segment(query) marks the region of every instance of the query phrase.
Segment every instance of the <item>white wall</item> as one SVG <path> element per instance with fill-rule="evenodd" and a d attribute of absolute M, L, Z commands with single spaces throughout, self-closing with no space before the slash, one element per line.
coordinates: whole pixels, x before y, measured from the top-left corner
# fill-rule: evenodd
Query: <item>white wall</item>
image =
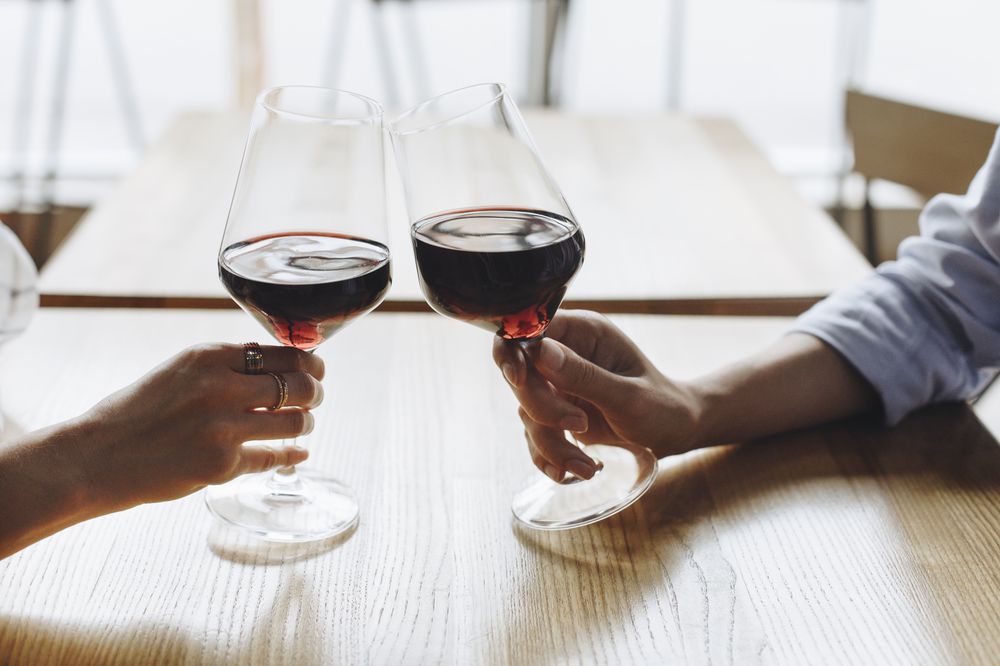
<path fill-rule="evenodd" d="M 839 130 L 846 26 L 857 0 L 686 0 L 681 105 L 688 112 L 733 115 L 786 173 L 804 176 L 827 173 L 834 167 Z M 863 81 L 873 88 L 932 105 L 994 119 L 1000 118 L 1000 3 L 986 0 L 872 0 L 873 12 Z M 223 108 L 234 95 L 229 0 L 109 0 L 118 17 L 146 131 L 154 137 L 174 113 L 187 108 Z M 647 112 L 665 107 L 670 6 L 667 0 L 574 0 L 566 48 L 564 106 L 582 112 Z M 427 88 L 435 92 L 482 80 L 507 80 L 516 91 L 524 89 L 527 0 L 423 0 L 413 13 L 427 54 Z M 79 0 L 62 165 L 66 171 L 82 175 L 116 174 L 134 161 L 120 120 L 95 0 Z M 264 0 L 269 83 L 321 83 L 336 8 L 332 0 Z M 17 100 L 17 84 L 28 0 L 0 1 L 0 176 L 8 171 L 14 141 L 11 125 Z M 362 0 L 352 1 L 339 85 L 384 99 L 388 92 L 380 72 L 370 7 Z M 31 138 L 32 164 L 40 167 L 48 96 L 62 2 L 46 2 Z M 402 61 L 401 23 L 408 18 L 394 5 L 386 14 L 395 60 Z M 66 182 L 60 190 L 63 200 L 87 200 L 102 190 L 89 182 Z M 417 96 L 420 80 L 400 61 L 403 104 Z"/>

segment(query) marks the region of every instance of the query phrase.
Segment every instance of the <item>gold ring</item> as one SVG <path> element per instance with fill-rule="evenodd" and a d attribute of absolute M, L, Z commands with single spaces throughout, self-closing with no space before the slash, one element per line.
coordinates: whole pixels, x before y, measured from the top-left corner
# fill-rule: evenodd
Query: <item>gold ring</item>
<path fill-rule="evenodd" d="M 248 342 L 243 344 L 245 368 L 245 374 L 260 374 L 263 370 L 263 356 L 261 348 L 259 344 L 255 342 Z"/>
<path fill-rule="evenodd" d="M 271 411 L 278 410 L 285 406 L 288 398 L 288 389 L 287 382 L 281 373 L 271 372 L 267 372 L 267 374 L 274 378 L 278 388 L 279 396 L 277 401 L 273 406 L 268 408 Z"/>

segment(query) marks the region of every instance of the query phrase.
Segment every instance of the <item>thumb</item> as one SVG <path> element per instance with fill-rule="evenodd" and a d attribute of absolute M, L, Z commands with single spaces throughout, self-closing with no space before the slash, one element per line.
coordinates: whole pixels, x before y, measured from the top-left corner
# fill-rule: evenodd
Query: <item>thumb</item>
<path fill-rule="evenodd" d="M 241 457 L 239 469 L 239 474 L 262 472 L 276 467 L 293 465 L 303 462 L 308 456 L 308 451 L 303 448 L 295 446 L 289 447 L 278 447 L 270 445 L 250 445 L 241 447 Z"/>
<path fill-rule="evenodd" d="M 628 400 L 628 380 L 613 373 L 583 358 L 566 346 L 549 338 L 544 338 L 538 346 L 535 356 L 535 367 L 555 388 L 564 393 L 581 398 L 599 407 L 617 408 Z"/>

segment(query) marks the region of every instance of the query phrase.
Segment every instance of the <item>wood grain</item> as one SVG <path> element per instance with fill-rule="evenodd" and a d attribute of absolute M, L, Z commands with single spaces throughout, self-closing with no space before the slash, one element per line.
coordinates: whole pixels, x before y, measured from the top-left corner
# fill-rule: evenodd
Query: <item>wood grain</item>
<path fill-rule="evenodd" d="M 630 117 L 581 117 L 552 112 L 533 112 L 525 115 L 541 151 L 583 227 L 588 243 L 586 263 L 569 290 L 569 299 L 621 311 L 615 303 L 665 304 L 655 311 L 672 313 L 671 302 L 820 297 L 867 274 L 871 268 L 827 216 L 806 202 L 773 169 L 739 129 L 729 121 L 665 115 Z M 109 198 L 95 207 L 42 271 L 41 291 L 65 302 L 74 298 L 151 298 L 158 304 L 190 303 L 182 299 L 227 299 L 217 277 L 216 256 L 237 173 L 248 117 L 194 112 L 181 116 Z M 396 172 L 390 167 L 387 183 L 391 249 L 394 255 L 394 284 L 388 300 L 403 303 L 422 302 L 410 248 L 409 229 Z"/>
<path fill-rule="evenodd" d="M 963 405 L 920 412 L 892 431 L 864 422 L 834 425 L 747 445 L 733 445 L 665 460 L 653 490 L 628 512 L 592 527 L 558 534 L 517 529 L 510 518 L 509 498 L 530 468 L 512 399 L 489 358 L 490 336 L 435 316 L 374 314 L 355 324 L 319 351 L 328 363 L 327 399 L 318 412 L 310 462 L 352 484 L 360 499 L 363 517 L 357 531 L 324 553 L 277 546 L 258 548 L 211 522 L 199 496 L 138 508 L 78 525 L 0 562 L 0 657 L 4 663 L 293 663 L 990 663 L 1000 649 L 1000 453 L 995 442 Z M 70 417 L 190 342 L 262 338 L 252 320 L 238 312 L 47 310 L 41 311 L 27 335 L 0 350 L 0 398 L 10 433 Z M 670 376 L 692 377 L 761 347 L 783 331 L 787 319 L 629 316 L 616 319 Z"/>

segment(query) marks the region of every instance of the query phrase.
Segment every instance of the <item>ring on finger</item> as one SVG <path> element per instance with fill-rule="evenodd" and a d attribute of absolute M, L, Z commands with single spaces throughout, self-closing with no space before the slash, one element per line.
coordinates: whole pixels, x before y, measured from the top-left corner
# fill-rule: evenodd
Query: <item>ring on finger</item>
<path fill-rule="evenodd" d="M 250 375 L 261 374 L 264 366 L 261 346 L 255 342 L 245 342 L 243 346 L 245 373 Z"/>
<path fill-rule="evenodd" d="M 279 410 L 286 405 L 288 397 L 288 386 L 286 380 L 282 374 L 274 372 L 266 372 L 275 380 L 278 391 L 278 398 L 276 403 L 272 406 L 268 408 L 271 411 Z"/>

